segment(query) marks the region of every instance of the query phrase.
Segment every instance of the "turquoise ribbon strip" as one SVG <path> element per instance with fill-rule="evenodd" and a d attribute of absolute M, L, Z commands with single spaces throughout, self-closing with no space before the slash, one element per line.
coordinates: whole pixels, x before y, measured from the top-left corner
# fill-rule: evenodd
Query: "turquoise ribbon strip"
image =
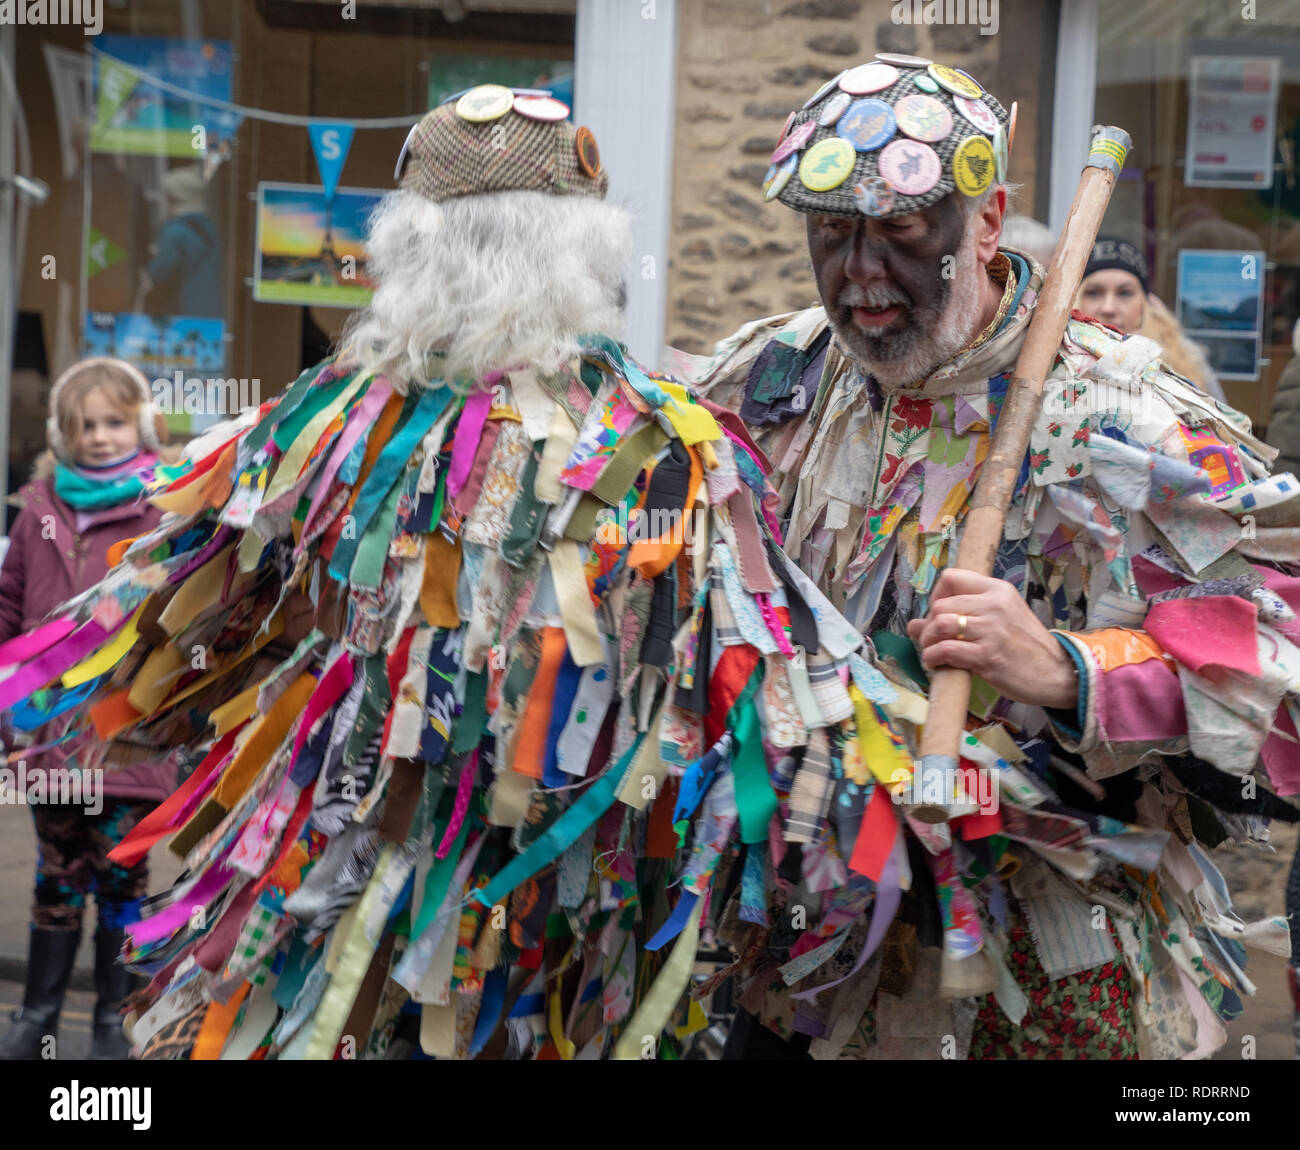
<path fill-rule="evenodd" d="M 675 408 L 677 404 L 655 381 L 651 380 L 635 362 L 625 357 L 622 347 L 614 340 L 605 336 L 585 336 L 578 341 L 583 350 L 603 357 L 631 384 L 638 393 L 657 407 L 665 407 L 671 403 Z"/>
<path fill-rule="evenodd" d="M 316 379 L 331 361 L 326 361 L 304 371 L 286 390 L 276 407 L 264 418 L 250 429 L 243 442 L 243 447 L 250 455 L 266 446 L 275 428 L 296 410 L 310 392 Z"/>
<path fill-rule="evenodd" d="M 767 841 L 770 820 L 778 806 L 777 796 L 771 785 L 762 748 L 760 727 L 752 696 L 740 709 L 735 728 L 735 751 L 732 762 L 742 841 L 747 845 Z"/>
<path fill-rule="evenodd" d="M 411 415 L 382 450 L 353 508 L 354 532 L 341 535 L 331 560 L 329 573 L 337 582 L 347 582 L 361 543 L 373 518 L 387 499 L 416 445 L 426 435 L 455 396 L 448 388 L 422 392 Z"/>
<path fill-rule="evenodd" d="M 643 731 L 615 765 L 609 769 L 549 828 L 521 854 L 517 856 L 483 888 L 475 892 L 473 897 L 484 907 L 493 906 L 570 846 L 610 808 L 646 735 Z"/>

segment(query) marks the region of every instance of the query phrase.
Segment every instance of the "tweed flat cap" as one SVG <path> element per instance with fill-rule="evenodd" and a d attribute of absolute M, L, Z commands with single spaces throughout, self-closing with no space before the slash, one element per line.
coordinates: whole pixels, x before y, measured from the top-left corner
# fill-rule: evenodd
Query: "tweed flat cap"
<path fill-rule="evenodd" d="M 879 53 L 873 61 L 851 68 L 824 84 L 802 108 L 790 114 L 762 185 L 764 200 L 777 200 L 803 213 L 887 218 L 923 210 L 955 191 L 975 197 L 996 182 L 1004 182 L 1015 123 L 1015 106 L 1010 114 L 968 74 L 923 58 Z"/>
<path fill-rule="evenodd" d="M 606 196 L 609 177 L 601 164 L 594 138 L 586 127 L 575 128 L 567 119 L 569 108 L 545 92 L 515 90 L 496 85 L 482 85 L 450 99 L 428 113 L 411 129 L 394 174 L 402 188 L 415 191 L 435 202 L 462 196 L 508 191 L 540 191 L 558 195 Z"/>

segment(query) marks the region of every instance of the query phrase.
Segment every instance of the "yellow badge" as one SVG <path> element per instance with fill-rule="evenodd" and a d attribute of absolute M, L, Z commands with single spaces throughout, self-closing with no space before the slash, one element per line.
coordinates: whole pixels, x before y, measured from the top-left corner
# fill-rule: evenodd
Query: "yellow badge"
<path fill-rule="evenodd" d="M 965 73 L 953 68 L 938 64 L 930 64 L 927 70 L 934 80 L 951 93 L 973 99 L 977 99 L 984 93 L 979 83 Z"/>
<path fill-rule="evenodd" d="M 493 83 L 474 87 L 459 98 L 456 105 L 456 114 L 463 120 L 474 123 L 488 122 L 500 118 L 512 109 L 514 102 L 514 93 L 508 88 Z"/>
<path fill-rule="evenodd" d="M 993 148 L 988 139 L 982 136 L 973 136 L 965 140 L 953 156 L 952 165 L 954 179 L 957 189 L 967 196 L 976 196 L 985 191 L 994 180 L 995 160 Z"/>
<path fill-rule="evenodd" d="M 802 183 L 811 191 L 828 191 L 837 187 L 845 181 L 852 172 L 857 158 L 856 150 L 847 140 L 836 137 L 824 139 L 808 150 L 799 165 L 799 176 Z"/>

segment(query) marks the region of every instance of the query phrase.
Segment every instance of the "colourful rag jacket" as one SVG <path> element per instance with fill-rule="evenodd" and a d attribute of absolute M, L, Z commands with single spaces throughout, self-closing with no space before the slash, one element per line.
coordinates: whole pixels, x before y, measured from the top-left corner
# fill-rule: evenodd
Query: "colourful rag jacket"
<path fill-rule="evenodd" d="M 133 738 L 206 753 L 186 782 L 112 853 L 127 865 L 164 837 L 186 862 L 186 874 L 129 928 L 132 965 L 152 979 L 129 1031 L 144 1057 L 364 1057 L 420 1048 L 434 1057 L 666 1057 L 705 1017 L 686 997 L 704 914 L 741 841 L 761 852 L 778 805 L 762 736 L 772 699 L 811 681 L 800 652 L 809 652 L 837 700 L 887 691 L 884 677 L 859 653 L 866 645 L 781 551 L 766 463 L 738 418 L 635 366 L 610 339 L 589 339 L 586 354 L 553 375 L 519 368 L 455 389 L 439 382 L 406 390 L 335 358 L 303 374 L 280 398 L 191 444 L 192 470 L 154 498 L 169 515 L 69 614 L 29 636 L 30 657 L 0 681 L 0 707 L 37 685 L 105 679 L 80 712 L 103 739 Z M 282 633 L 294 601 L 315 604 L 315 627 L 296 644 Z"/>
<path fill-rule="evenodd" d="M 54 477 L 44 468 L 18 492 L 23 505 L 13 524 L 9 549 L 0 570 L 0 666 L 14 659 L 12 641 L 35 628 L 62 604 L 99 582 L 110 568 L 108 552 L 116 544 L 153 530 L 162 518 L 162 512 L 142 499 L 125 501 L 82 514 L 56 495 Z M 20 750 L 28 779 L 47 769 L 70 765 L 77 731 L 65 716 L 49 716 L 40 696 L 13 718 L 16 728 L 27 735 L 33 747 Z M 138 761 L 132 765 L 114 767 L 104 772 L 104 794 L 127 798 L 160 801 L 175 787 L 176 766 L 156 761 Z M 147 452 L 136 460 L 138 470 L 148 475 L 158 459 Z"/>
<path fill-rule="evenodd" d="M 740 1002 L 787 1039 L 804 1034 L 814 1057 L 863 1055 L 904 1057 L 913 1034 L 913 1057 L 966 1056 L 978 1012 L 970 999 L 989 991 L 1016 1048 L 1087 1057 L 1045 1028 L 1022 978 L 1025 926 L 1049 982 L 1103 970 L 1134 979 L 1132 1017 L 1123 1020 L 1143 1058 L 1203 1057 L 1224 1043 L 1226 1021 L 1253 987 L 1242 972 L 1241 941 L 1288 954 L 1285 920 L 1241 923 L 1208 852 L 1221 841 L 1266 838 L 1266 815 L 1295 820 L 1294 808 L 1277 797 L 1300 791 L 1295 731 L 1300 712 L 1300 484 L 1292 474 L 1268 475 L 1272 451 L 1252 435 L 1248 420 L 1166 370 L 1152 341 L 1122 334 L 1077 313 L 1069 322 L 1017 486 L 994 574 L 1013 583 L 1076 662 L 1081 682 L 1078 712 L 1050 712 L 1010 702 L 976 679 L 961 767 L 991 770 L 1001 801 L 944 824 L 926 824 L 886 798 L 882 765 L 916 752 L 928 681 L 905 626 L 927 612 L 931 587 L 961 540 L 964 518 L 1036 301 L 1042 270 L 1015 253 L 1003 253 L 1008 309 L 1001 325 L 915 387 L 884 391 L 842 351 L 820 308 L 761 320 L 741 329 L 705 361 L 676 361 L 704 396 L 740 413 L 773 463 L 786 554 L 870 642 L 867 654 L 888 681 L 872 696 L 814 722 L 796 701 L 783 709 L 794 736 L 773 741 L 781 722 L 767 714 L 768 755 L 793 751 L 793 762 L 774 771 L 781 802 L 771 841 L 729 937 L 742 952 Z M 943 960 L 910 982 L 917 942 L 942 946 Z M 898 1025 L 877 1029 L 872 1012 L 884 999 Z M 956 1036 L 956 1050 L 940 1055 L 941 1035 Z"/>

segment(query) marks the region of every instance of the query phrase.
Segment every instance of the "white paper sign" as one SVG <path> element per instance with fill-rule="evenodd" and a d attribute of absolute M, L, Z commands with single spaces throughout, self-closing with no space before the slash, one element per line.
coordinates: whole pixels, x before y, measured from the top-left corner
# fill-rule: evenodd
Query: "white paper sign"
<path fill-rule="evenodd" d="M 1274 57 L 1224 57 L 1196 56 L 1191 59 L 1188 134 L 1184 175 L 1186 186 L 1249 188 L 1264 191 L 1272 186 L 1276 108 L 1281 60 Z"/>

